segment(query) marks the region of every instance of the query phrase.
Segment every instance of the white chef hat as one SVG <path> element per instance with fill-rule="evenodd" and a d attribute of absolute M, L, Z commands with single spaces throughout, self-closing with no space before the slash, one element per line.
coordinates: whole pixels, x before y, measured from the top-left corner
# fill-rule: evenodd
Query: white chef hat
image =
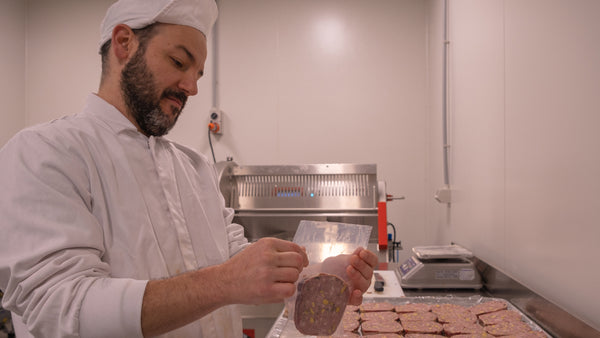
<path fill-rule="evenodd" d="M 113 28 L 119 24 L 125 24 L 134 29 L 142 28 L 157 22 L 190 26 L 198 30 L 207 37 L 216 19 L 218 12 L 215 0 L 119 0 L 109 8 L 101 25 L 101 32 L 100 47 L 111 38 Z"/>

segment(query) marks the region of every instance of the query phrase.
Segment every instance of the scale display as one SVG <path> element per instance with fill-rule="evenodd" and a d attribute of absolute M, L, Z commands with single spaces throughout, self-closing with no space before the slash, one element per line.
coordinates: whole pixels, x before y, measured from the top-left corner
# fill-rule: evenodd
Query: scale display
<path fill-rule="evenodd" d="M 415 259 L 412 259 L 415 257 L 411 257 L 402 264 L 399 268 L 402 276 L 408 275 L 412 270 L 420 264 L 423 265 Z"/>

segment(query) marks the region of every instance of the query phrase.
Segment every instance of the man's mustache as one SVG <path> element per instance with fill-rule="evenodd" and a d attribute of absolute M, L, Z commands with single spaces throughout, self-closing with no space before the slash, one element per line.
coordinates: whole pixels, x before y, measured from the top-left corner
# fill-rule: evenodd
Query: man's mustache
<path fill-rule="evenodd" d="M 174 90 L 172 89 L 167 89 L 163 92 L 162 97 L 165 97 L 163 98 L 170 97 L 175 98 L 181 102 L 181 109 L 182 107 L 182 110 L 186 103 L 187 99 L 187 95 L 181 91 Z"/>

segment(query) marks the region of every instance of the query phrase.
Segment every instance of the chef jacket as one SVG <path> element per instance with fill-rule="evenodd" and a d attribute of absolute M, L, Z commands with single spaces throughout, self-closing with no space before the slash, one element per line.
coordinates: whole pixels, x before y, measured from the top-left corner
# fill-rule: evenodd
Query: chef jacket
<path fill-rule="evenodd" d="M 3 240 L 0 246 L 0 287 L 4 292 L 3 306 L 14 313 L 18 328 L 24 326 L 36 337 L 141 337 L 141 310 L 143 294 L 148 280 L 173 276 L 192 270 L 222 263 L 247 244 L 239 225 L 230 224 L 234 212 L 226 206 L 218 188 L 218 180 L 214 168 L 203 155 L 161 137 L 146 137 L 113 106 L 91 93 L 82 113 L 23 130 L 7 143 L 0 152 L 0 224 Z M 234 306 L 226 306 L 190 324 L 168 334 L 163 337 L 242 337 L 241 318 Z"/>

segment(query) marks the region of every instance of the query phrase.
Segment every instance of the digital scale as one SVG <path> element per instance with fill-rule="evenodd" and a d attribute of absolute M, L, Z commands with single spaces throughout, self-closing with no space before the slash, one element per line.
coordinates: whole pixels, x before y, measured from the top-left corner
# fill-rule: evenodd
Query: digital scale
<path fill-rule="evenodd" d="M 402 288 L 411 289 L 479 289 L 482 287 L 481 278 L 474 264 L 471 259 L 473 256 L 469 250 L 457 245 L 448 245 L 444 246 L 419 246 L 412 249 L 414 255 L 397 268 L 401 279 L 400 283 Z"/>

